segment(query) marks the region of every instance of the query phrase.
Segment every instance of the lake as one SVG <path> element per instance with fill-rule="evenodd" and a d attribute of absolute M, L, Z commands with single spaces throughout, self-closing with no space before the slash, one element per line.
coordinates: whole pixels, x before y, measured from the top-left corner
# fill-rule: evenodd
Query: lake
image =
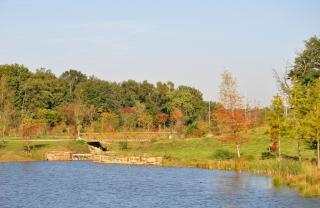
<path fill-rule="evenodd" d="M 307 199 L 300 196 L 294 191 L 286 188 L 276 188 L 272 186 L 272 181 L 270 177 L 259 176 L 231 171 L 205 170 L 204 169 L 153 167 L 97 164 L 83 161 L 77 162 L 35 162 L 13 163 L 0 163 L 0 208 L 7 208 L 70 208 L 92 208 L 101 207 L 116 208 L 139 207 L 183 208 L 198 207 L 224 207 L 228 208 L 255 207 L 261 208 L 266 207 L 320 207 L 320 199 Z"/>

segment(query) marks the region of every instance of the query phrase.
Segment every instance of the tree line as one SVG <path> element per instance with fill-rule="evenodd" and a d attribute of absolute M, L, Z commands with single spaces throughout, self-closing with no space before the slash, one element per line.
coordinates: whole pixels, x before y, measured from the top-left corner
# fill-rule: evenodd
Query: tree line
<path fill-rule="evenodd" d="M 23 65 L 15 64 L 0 65 L 0 126 L 1 136 L 16 135 L 21 131 L 33 132 L 32 128 L 40 128 L 45 132 L 61 134 L 65 133 L 76 136 L 83 132 L 128 131 L 144 130 L 155 131 L 166 129 L 191 134 L 197 132 L 203 134 L 198 128 L 207 118 L 208 103 L 203 100 L 202 93 L 197 89 L 187 86 L 176 86 L 171 82 L 159 82 L 152 84 L 147 81 L 139 82 L 132 80 L 124 81 L 119 83 L 102 80 L 92 76 L 88 76 L 77 70 L 68 70 L 57 76 L 50 70 L 42 68 L 33 72 Z M 212 108 L 217 104 L 213 103 Z"/>

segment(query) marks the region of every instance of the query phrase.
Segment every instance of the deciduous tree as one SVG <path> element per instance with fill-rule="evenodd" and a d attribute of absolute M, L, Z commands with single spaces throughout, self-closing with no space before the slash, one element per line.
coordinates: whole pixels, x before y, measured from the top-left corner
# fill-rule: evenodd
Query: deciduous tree
<path fill-rule="evenodd" d="M 228 142 L 232 143 L 236 145 L 237 158 L 240 159 L 240 144 L 247 142 L 249 138 L 242 135 L 242 131 L 245 130 L 248 125 L 248 121 L 242 108 L 243 106 L 241 97 L 238 92 L 237 87 L 236 81 L 233 77 L 230 72 L 226 71 L 222 75 L 222 81 L 220 87 L 220 101 L 223 106 L 215 112 L 215 117 L 218 118 L 218 124 L 223 133 L 221 137 L 222 140 Z"/>
<path fill-rule="evenodd" d="M 1 136 L 3 140 L 9 127 L 11 119 L 11 115 L 13 114 L 13 95 L 12 91 L 9 86 L 8 80 L 7 80 L 6 76 L 2 75 L 1 77 L 0 75 L 0 122 Z"/>

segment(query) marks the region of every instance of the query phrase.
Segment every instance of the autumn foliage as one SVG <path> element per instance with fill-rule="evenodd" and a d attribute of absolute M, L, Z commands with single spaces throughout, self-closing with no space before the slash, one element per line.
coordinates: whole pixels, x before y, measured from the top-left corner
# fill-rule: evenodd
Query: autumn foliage
<path fill-rule="evenodd" d="M 242 109 L 238 110 L 231 111 L 224 108 L 222 108 L 217 110 L 214 114 L 219 120 L 219 124 L 220 130 L 223 134 L 224 135 L 220 137 L 223 141 L 240 144 L 247 141 L 248 139 L 240 133 L 242 132 L 248 128 L 252 121 L 251 121 L 247 118 L 246 117 Z"/>
<path fill-rule="evenodd" d="M 165 113 L 161 113 L 163 112 L 156 114 L 155 117 L 155 121 L 158 125 L 160 129 L 162 127 L 160 126 L 165 126 L 165 124 L 167 121 L 169 116 Z"/>
<path fill-rule="evenodd" d="M 29 153 L 31 151 L 30 144 L 31 144 L 31 140 L 40 135 L 43 133 L 43 129 L 44 129 L 42 125 L 34 124 L 27 124 L 22 126 L 22 136 L 26 144 L 26 149 Z"/>

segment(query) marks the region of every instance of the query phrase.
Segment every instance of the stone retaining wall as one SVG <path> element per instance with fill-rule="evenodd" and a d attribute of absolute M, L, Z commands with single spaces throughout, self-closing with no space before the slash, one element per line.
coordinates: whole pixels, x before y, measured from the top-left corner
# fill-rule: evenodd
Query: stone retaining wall
<path fill-rule="evenodd" d="M 135 156 L 130 157 L 114 156 L 110 156 L 97 154 L 93 155 L 89 154 L 74 154 L 71 152 L 55 151 L 51 151 L 53 152 L 49 152 L 45 153 L 45 159 L 51 161 L 60 161 L 77 160 L 81 159 L 92 160 L 95 162 L 114 164 L 122 164 L 143 165 L 162 165 L 163 159 L 162 157 L 149 157 L 143 156 L 139 157 Z M 82 158 L 83 155 L 86 156 Z"/>
<path fill-rule="evenodd" d="M 45 160 L 54 161 L 64 161 L 71 160 L 72 158 L 72 154 L 71 152 L 55 151 L 51 151 L 53 152 L 49 152 L 45 153 Z"/>
<path fill-rule="evenodd" d="M 163 159 L 162 157 L 128 157 L 110 156 L 100 155 L 96 155 L 94 156 L 93 157 L 93 161 L 96 162 L 114 164 L 124 164 L 143 165 L 162 165 Z"/>

